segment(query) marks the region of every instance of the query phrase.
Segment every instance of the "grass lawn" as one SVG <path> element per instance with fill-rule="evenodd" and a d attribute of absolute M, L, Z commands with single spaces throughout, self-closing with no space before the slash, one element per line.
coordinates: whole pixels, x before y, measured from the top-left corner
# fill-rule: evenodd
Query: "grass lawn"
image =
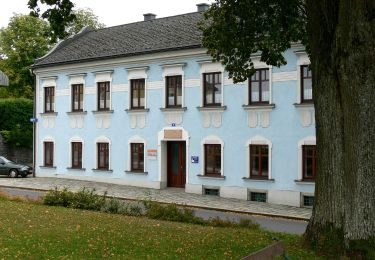
<path fill-rule="evenodd" d="M 272 233 L 261 230 L 244 228 L 222 228 L 153 220 L 143 217 L 133 217 L 97 212 L 46 206 L 32 203 L 11 201 L 0 198 L 0 259 L 84 259 L 103 258 L 126 259 L 179 259 L 183 258 L 194 259 L 239 259 L 274 242 L 271 238 L 275 236 L 284 240 L 289 257 L 293 259 L 319 259 L 311 252 L 302 248 L 302 238 L 298 236 Z"/>

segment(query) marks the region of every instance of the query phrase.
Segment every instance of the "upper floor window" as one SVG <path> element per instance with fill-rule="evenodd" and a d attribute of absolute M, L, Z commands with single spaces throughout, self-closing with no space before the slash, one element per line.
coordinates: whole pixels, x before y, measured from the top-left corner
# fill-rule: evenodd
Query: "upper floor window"
<path fill-rule="evenodd" d="M 302 148 L 302 176 L 303 180 L 315 180 L 316 174 L 316 145 L 303 145 Z"/>
<path fill-rule="evenodd" d="M 53 166 L 54 152 L 54 143 L 49 141 L 47 142 L 48 141 L 44 142 L 44 166 L 48 166 L 49 167 Z"/>
<path fill-rule="evenodd" d="M 72 87 L 72 111 L 83 111 L 83 84 L 73 84 Z"/>
<path fill-rule="evenodd" d="M 268 179 L 269 167 L 269 149 L 268 145 L 250 145 L 250 178 L 267 179 Z"/>
<path fill-rule="evenodd" d="M 204 147 L 205 163 L 204 174 L 207 175 L 221 175 L 221 145 L 219 144 L 205 144 Z"/>
<path fill-rule="evenodd" d="M 181 107 L 182 105 L 182 76 L 167 76 L 166 79 L 166 106 L 167 108 L 176 107 Z"/>
<path fill-rule="evenodd" d="M 270 94 L 269 93 L 269 70 L 268 68 L 266 69 L 257 69 L 254 74 L 249 81 L 249 104 L 268 103 Z"/>
<path fill-rule="evenodd" d="M 98 110 L 110 110 L 110 82 L 98 82 L 98 97 L 97 95 L 98 101 Z"/>
<path fill-rule="evenodd" d="M 50 112 L 54 112 L 55 110 L 55 106 L 54 89 L 56 88 L 52 87 L 45 87 L 44 90 L 44 112 L 46 113 Z"/>
<path fill-rule="evenodd" d="M 204 73 L 203 76 L 203 83 L 204 106 L 221 106 L 222 98 L 222 87 L 221 76 L 221 72 L 217 72 L 213 73 Z"/>
<path fill-rule="evenodd" d="M 105 170 L 109 170 L 109 143 L 97 143 L 97 168 L 100 169 Z"/>
<path fill-rule="evenodd" d="M 71 145 L 72 162 L 72 166 L 70 167 L 80 169 L 82 168 L 82 143 L 80 142 L 72 142 Z"/>
<path fill-rule="evenodd" d="M 142 143 L 131 143 L 131 171 L 138 171 L 143 172 L 144 170 L 144 144 Z"/>
<path fill-rule="evenodd" d="M 312 73 L 309 67 L 309 65 L 303 65 L 300 67 L 301 73 L 300 72 L 301 78 L 301 103 L 310 102 L 314 101 L 313 100 L 312 93 Z"/>
<path fill-rule="evenodd" d="M 145 79 L 132 79 L 131 82 L 131 109 L 144 109 L 145 107 Z"/>

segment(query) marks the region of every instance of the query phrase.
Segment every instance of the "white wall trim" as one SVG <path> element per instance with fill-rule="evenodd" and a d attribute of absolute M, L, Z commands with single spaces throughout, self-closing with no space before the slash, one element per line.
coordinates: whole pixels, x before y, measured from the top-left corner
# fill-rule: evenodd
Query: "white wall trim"
<path fill-rule="evenodd" d="M 201 156 L 202 160 L 201 167 L 201 174 L 204 175 L 205 173 L 205 152 L 204 145 L 207 144 L 220 144 L 221 146 L 221 176 L 224 176 L 224 141 L 220 138 L 214 135 L 210 135 L 206 137 L 201 141 Z"/>
<path fill-rule="evenodd" d="M 144 147 L 144 172 L 147 172 L 147 162 L 146 164 L 147 159 L 146 154 L 146 144 L 147 144 L 145 139 L 137 135 L 134 135 L 128 139 L 128 149 L 127 164 L 127 168 L 125 168 L 129 171 L 131 171 L 131 144 L 134 143 L 143 143 Z"/>
<path fill-rule="evenodd" d="M 303 165 L 302 159 L 303 161 L 302 146 L 305 145 L 316 145 L 316 137 L 314 136 L 309 136 L 299 140 L 298 145 L 298 166 L 298 172 L 297 177 L 298 175 L 298 180 L 302 180 L 303 178 L 303 174 L 302 163 Z"/>
<path fill-rule="evenodd" d="M 96 110 L 99 110 L 98 103 L 98 98 L 99 100 L 98 93 L 98 83 L 103 82 L 109 82 L 110 88 L 110 101 L 109 110 L 113 109 L 112 108 L 112 94 L 113 90 L 112 81 L 112 77 L 113 71 L 111 70 L 107 70 L 109 71 L 104 71 L 94 72 L 95 76 L 95 88 L 94 88 L 96 96 L 95 104 Z"/>
<path fill-rule="evenodd" d="M 144 108 L 147 108 L 147 91 L 150 86 L 147 85 L 149 84 L 147 79 L 148 77 L 147 73 L 148 67 L 137 67 L 135 68 L 126 68 L 128 75 L 128 89 L 129 93 L 128 96 L 128 109 L 131 109 L 131 101 L 132 103 L 131 96 L 131 80 L 138 79 L 144 79 L 144 83 L 145 87 L 144 92 L 145 92 L 144 103 Z"/>
<path fill-rule="evenodd" d="M 86 91 L 85 80 L 86 74 L 76 74 L 72 75 L 69 75 L 69 89 L 68 94 L 70 97 L 70 110 L 72 110 L 73 106 L 72 102 L 73 98 L 72 85 L 78 84 L 82 84 L 83 86 L 83 106 L 82 108 L 84 112 L 85 110 L 85 99 Z"/>
<path fill-rule="evenodd" d="M 246 141 L 245 146 L 246 154 L 246 158 L 245 163 L 246 161 L 246 170 L 247 172 L 246 177 L 249 178 L 250 176 L 250 145 L 268 145 L 268 179 L 272 179 L 272 142 L 268 139 L 262 136 L 258 135 Z"/>
<path fill-rule="evenodd" d="M 297 66 L 297 98 L 296 102 L 297 104 L 301 103 L 301 66 L 310 64 L 310 61 L 308 56 L 306 52 L 296 52 L 297 57 L 298 55 Z"/>
<path fill-rule="evenodd" d="M 82 143 L 82 168 L 86 168 L 84 166 L 85 162 L 84 157 L 85 159 L 84 154 L 85 144 L 83 139 L 80 137 L 76 135 L 69 139 L 69 158 L 70 166 L 71 168 L 73 164 L 72 159 L 72 143 L 74 142 L 78 142 Z"/>
<path fill-rule="evenodd" d="M 53 144 L 53 156 L 52 160 L 53 162 L 53 166 L 57 165 L 56 164 L 56 148 L 56 144 L 55 139 L 51 136 L 47 135 L 49 136 L 45 136 L 42 141 L 42 149 L 43 153 L 41 157 L 42 161 L 41 160 L 40 165 L 44 166 L 45 158 L 45 148 L 44 143 L 47 142 L 52 142 Z"/>
<path fill-rule="evenodd" d="M 164 65 L 162 66 L 163 70 L 162 77 L 163 75 L 163 102 L 162 107 L 166 107 L 167 100 L 166 97 L 166 77 L 171 76 L 181 76 L 181 84 L 182 92 L 181 103 L 183 108 L 185 105 L 185 84 L 184 69 L 185 64 L 172 64 L 170 65 Z"/>

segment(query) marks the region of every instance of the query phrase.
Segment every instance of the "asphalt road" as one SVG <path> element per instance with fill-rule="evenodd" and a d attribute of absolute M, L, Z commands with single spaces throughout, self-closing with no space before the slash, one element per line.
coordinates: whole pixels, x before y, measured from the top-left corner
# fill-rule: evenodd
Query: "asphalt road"
<path fill-rule="evenodd" d="M 307 225 L 306 221 L 293 220 L 280 218 L 275 218 L 263 216 L 225 212 L 213 210 L 194 208 L 194 214 L 205 219 L 214 218 L 219 218 L 224 220 L 228 220 L 238 222 L 242 219 L 250 219 L 259 224 L 263 228 L 267 230 L 278 232 L 284 232 L 294 234 L 302 234 L 305 232 Z M 2 192 L 12 196 L 18 196 L 27 198 L 31 200 L 36 200 L 41 199 L 45 192 L 25 189 L 13 188 L 0 187 L 0 192 Z"/>

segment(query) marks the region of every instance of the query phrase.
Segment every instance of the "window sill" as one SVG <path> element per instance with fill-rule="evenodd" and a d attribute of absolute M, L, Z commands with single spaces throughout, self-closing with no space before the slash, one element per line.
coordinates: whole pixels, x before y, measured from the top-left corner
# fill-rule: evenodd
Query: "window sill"
<path fill-rule="evenodd" d="M 67 170 L 78 171 L 85 171 L 86 169 L 85 168 L 81 168 L 67 167 Z"/>
<path fill-rule="evenodd" d="M 275 179 L 267 179 L 255 178 L 243 177 L 242 179 L 246 181 L 261 182 L 273 182 L 271 183 L 275 182 Z"/>
<path fill-rule="evenodd" d="M 187 107 L 170 107 L 168 108 L 161 108 L 159 109 L 163 112 L 183 112 L 187 110 Z"/>
<path fill-rule="evenodd" d="M 104 114 L 110 114 L 114 113 L 114 110 L 96 110 L 91 112 L 94 114 L 99 114 L 97 115 Z"/>
<path fill-rule="evenodd" d="M 203 107 L 198 107 L 196 108 L 200 111 L 223 111 L 227 109 L 227 106 L 205 106 Z"/>
<path fill-rule="evenodd" d="M 139 108 L 141 109 L 135 108 L 131 108 L 133 109 L 126 109 L 124 110 L 128 113 L 144 113 L 149 112 L 150 109 L 148 108 Z"/>
<path fill-rule="evenodd" d="M 92 169 L 93 172 L 102 172 L 111 173 L 114 171 L 110 169 Z"/>
<path fill-rule="evenodd" d="M 45 169 L 55 169 L 58 167 L 54 166 L 39 166 L 40 168 Z"/>
<path fill-rule="evenodd" d="M 67 112 L 67 115 L 86 115 L 87 113 L 87 111 L 70 111 L 72 112 Z"/>
<path fill-rule="evenodd" d="M 41 116 L 56 116 L 59 114 L 56 112 L 47 112 L 43 113 L 40 113 Z"/>
<path fill-rule="evenodd" d="M 126 174 L 141 175 L 148 175 L 148 172 L 134 171 L 125 171 Z"/>
<path fill-rule="evenodd" d="M 224 180 L 225 178 L 225 176 L 221 175 L 206 175 L 198 174 L 197 176 L 201 178 L 215 179 L 219 179 Z"/>
<path fill-rule="evenodd" d="M 294 103 L 293 105 L 297 108 L 314 108 L 314 103 L 310 102 L 306 102 L 304 103 Z"/>
<path fill-rule="evenodd" d="M 296 185 L 297 184 L 306 185 L 315 185 L 315 181 L 313 180 L 295 180 Z"/>
<path fill-rule="evenodd" d="M 243 110 L 271 110 L 275 108 L 275 104 L 268 104 L 270 103 L 264 104 L 261 103 L 259 104 L 245 105 L 241 106 L 245 109 Z"/>

